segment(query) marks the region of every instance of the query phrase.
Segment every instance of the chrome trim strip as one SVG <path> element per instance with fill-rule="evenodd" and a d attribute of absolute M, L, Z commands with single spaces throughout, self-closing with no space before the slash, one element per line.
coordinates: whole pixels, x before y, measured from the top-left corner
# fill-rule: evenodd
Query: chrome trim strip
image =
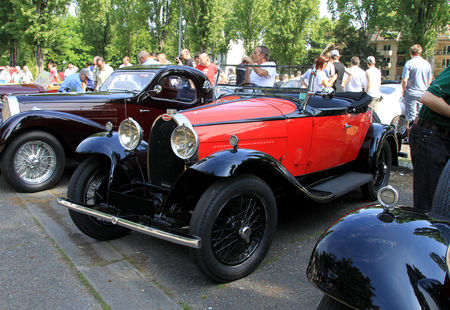
<path fill-rule="evenodd" d="M 78 212 L 104 220 L 109 222 L 115 225 L 117 225 L 136 231 L 167 241 L 189 247 L 197 249 L 201 248 L 201 239 L 197 237 L 195 238 L 190 238 L 174 234 L 137 223 L 124 219 L 96 210 L 89 208 L 73 202 L 67 199 L 62 197 L 58 197 L 57 202 L 71 210 Z"/>
<path fill-rule="evenodd" d="M 21 112 L 20 109 L 20 107 L 16 96 L 7 96 L 7 101 L 9 106 L 10 112 L 10 116 L 12 116 Z"/>

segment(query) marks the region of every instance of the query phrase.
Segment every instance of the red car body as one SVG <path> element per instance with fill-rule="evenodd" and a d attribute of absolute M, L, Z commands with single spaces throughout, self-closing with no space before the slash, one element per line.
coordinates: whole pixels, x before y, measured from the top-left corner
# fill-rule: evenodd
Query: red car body
<path fill-rule="evenodd" d="M 76 226 L 87 235 L 100 240 L 114 239 L 125 235 L 130 229 L 190 247 L 195 261 L 200 270 L 215 281 L 226 282 L 243 277 L 255 269 L 268 251 L 277 223 L 277 198 L 286 195 L 302 195 L 316 202 L 327 202 L 360 187 L 365 197 L 375 201 L 376 190 L 388 182 L 391 164 L 397 161 L 397 142 L 394 129 L 389 126 L 372 123 L 371 97 L 364 93 L 342 94 L 338 96 L 330 92 L 316 94 L 298 89 L 237 87 L 214 102 L 180 112 L 171 111 L 158 117 L 152 125 L 148 144 L 138 144 L 142 131 L 133 119 L 123 120 L 118 133 L 108 132 L 87 138 L 77 147 L 77 152 L 93 155 L 77 168 L 68 187 L 68 198 L 59 198 L 59 203 L 67 207 Z"/>

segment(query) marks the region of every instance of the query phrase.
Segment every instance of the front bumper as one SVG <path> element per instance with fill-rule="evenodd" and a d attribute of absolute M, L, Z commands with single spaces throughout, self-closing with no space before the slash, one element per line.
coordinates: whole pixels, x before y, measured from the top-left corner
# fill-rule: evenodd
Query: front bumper
<path fill-rule="evenodd" d="M 164 240 L 174 243 L 193 248 L 197 249 L 201 248 L 201 239 L 197 237 L 191 238 L 170 233 L 162 230 L 147 226 L 124 219 L 87 207 L 71 201 L 67 199 L 62 197 L 58 197 L 57 202 L 62 205 L 73 211 L 85 214 L 111 223 L 117 225 L 158 238 Z"/>

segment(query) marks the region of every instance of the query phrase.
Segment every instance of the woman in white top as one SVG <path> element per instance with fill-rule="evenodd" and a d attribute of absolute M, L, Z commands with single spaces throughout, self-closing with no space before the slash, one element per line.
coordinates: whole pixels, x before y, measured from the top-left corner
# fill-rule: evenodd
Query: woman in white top
<path fill-rule="evenodd" d="M 324 56 L 319 56 L 315 61 L 315 66 L 316 70 L 314 80 L 312 87 L 312 91 L 322 91 L 323 88 L 327 87 L 331 87 L 335 81 L 337 77 L 337 75 L 336 74 L 328 78 L 326 72 L 324 71 L 327 66 L 328 62 L 328 58 L 327 60 Z"/>

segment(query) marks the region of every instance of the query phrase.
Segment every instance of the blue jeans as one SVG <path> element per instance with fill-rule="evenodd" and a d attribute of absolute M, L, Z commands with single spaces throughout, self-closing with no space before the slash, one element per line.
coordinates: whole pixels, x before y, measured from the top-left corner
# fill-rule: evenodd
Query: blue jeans
<path fill-rule="evenodd" d="M 441 173 L 450 157 L 450 136 L 446 136 L 442 133 L 417 125 L 413 125 L 410 130 L 409 135 L 409 142 L 413 167 L 413 189 L 414 207 L 428 211 L 431 209 L 434 193 Z"/>

